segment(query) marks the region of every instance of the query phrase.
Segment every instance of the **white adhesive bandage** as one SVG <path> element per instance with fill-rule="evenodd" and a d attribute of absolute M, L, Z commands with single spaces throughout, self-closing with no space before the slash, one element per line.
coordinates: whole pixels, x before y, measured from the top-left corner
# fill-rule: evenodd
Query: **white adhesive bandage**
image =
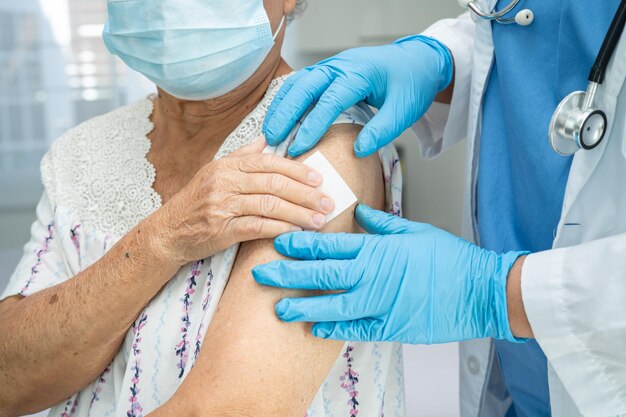
<path fill-rule="evenodd" d="M 346 210 L 353 204 L 357 202 L 357 198 L 348 185 L 327 159 L 323 155 L 320 151 L 318 151 L 302 162 L 312 168 L 322 175 L 323 179 L 322 185 L 318 189 L 333 199 L 335 204 L 335 210 L 326 216 L 326 221 L 329 222 Z"/>

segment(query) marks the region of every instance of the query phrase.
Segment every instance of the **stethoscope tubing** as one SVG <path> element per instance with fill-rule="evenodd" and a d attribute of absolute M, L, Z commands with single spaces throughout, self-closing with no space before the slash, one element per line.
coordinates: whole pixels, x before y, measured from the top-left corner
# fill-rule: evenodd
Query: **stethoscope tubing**
<path fill-rule="evenodd" d="M 589 81 L 601 85 L 604 80 L 609 63 L 616 50 L 626 24 L 626 0 L 622 0 L 615 15 L 604 39 L 602 45 L 590 72 L 589 77 Z"/>
<path fill-rule="evenodd" d="M 589 83 L 587 91 L 574 92 L 566 97 L 559 105 L 554 113 L 550 124 L 549 135 L 552 146 L 556 152 L 562 155 L 571 155 L 580 149 L 591 150 L 598 146 L 604 138 L 608 124 L 608 119 L 606 113 L 600 109 L 594 108 L 595 97 L 599 86 L 603 83 L 609 63 L 614 55 L 626 25 L 626 0 L 621 0 L 620 4 L 603 41 L 589 74 Z M 521 26 L 528 26 L 534 19 L 532 10 L 528 9 L 518 12 L 515 18 L 509 18 L 503 17 L 509 13 L 519 4 L 520 0 L 511 0 L 508 5 L 499 11 L 483 12 L 474 0 L 459 0 L 459 3 L 469 8 L 477 17 L 502 24 L 517 23 Z M 592 138 L 590 144 L 585 140 Z"/>
<path fill-rule="evenodd" d="M 467 6 L 470 10 L 478 16 L 486 20 L 495 20 L 500 21 L 501 18 L 507 14 L 516 7 L 520 0 L 512 0 L 508 5 L 499 11 L 495 11 L 488 13 L 484 13 L 473 1 L 468 3 Z"/>

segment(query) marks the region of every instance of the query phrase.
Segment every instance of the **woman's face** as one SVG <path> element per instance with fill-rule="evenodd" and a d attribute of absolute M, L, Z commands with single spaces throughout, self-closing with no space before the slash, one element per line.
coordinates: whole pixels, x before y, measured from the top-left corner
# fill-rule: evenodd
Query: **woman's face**
<path fill-rule="evenodd" d="M 285 18 L 293 13 L 298 0 L 263 0 L 264 6 L 269 18 L 272 28 L 272 32 L 275 33 L 278 28 L 280 24 L 281 19 L 285 16 Z M 276 39 L 277 46 L 280 42 L 280 46 L 282 46 L 283 37 L 281 36 Z"/>
<path fill-rule="evenodd" d="M 285 19 L 295 11 L 298 0 L 262 0 L 262 4 L 268 17 L 272 32 L 276 36 L 274 44 L 262 63 L 248 79 L 245 83 L 230 91 L 231 95 L 236 97 L 246 95 L 250 92 L 248 87 L 258 85 L 259 81 L 267 79 L 271 74 L 275 73 L 281 62 L 281 50 L 283 45 L 286 28 L 286 22 L 280 27 L 282 18 Z M 250 2 L 254 1 L 256 5 L 259 0 L 245 0 Z M 221 4 L 217 1 L 216 4 Z M 224 97 L 225 95 L 219 97 Z"/>
<path fill-rule="evenodd" d="M 294 12 L 298 0 L 263 0 L 263 4 L 268 16 L 272 30 L 272 33 L 276 34 L 282 20 Z M 266 77 L 268 73 L 274 70 L 281 58 L 281 50 L 283 45 L 286 28 L 286 21 L 275 38 L 275 43 L 265 60 L 251 78 L 262 79 Z"/>

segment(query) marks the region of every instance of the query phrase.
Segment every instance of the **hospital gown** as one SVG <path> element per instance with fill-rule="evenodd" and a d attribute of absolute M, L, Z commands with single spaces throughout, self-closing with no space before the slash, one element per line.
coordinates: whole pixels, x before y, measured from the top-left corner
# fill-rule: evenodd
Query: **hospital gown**
<path fill-rule="evenodd" d="M 42 161 L 42 175 L 45 191 L 37 209 L 37 219 L 32 228 L 32 239 L 25 247 L 24 255 L 1 299 L 18 294 L 27 296 L 67 280 L 98 260 L 123 236 L 139 222 L 160 207 L 161 199 L 152 187 L 156 169 L 145 159 L 151 145 L 147 135 L 153 128 L 150 117 L 153 110 L 152 97 L 140 101 L 84 123 L 68 132 L 53 145 Z M 213 256 L 184 266 L 145 308 L 129 330 L 118 353 L 98 378 L 68 399 L 53 407 L 49 415 L 53 417 L 142 417 L 157 408 L 171 397 L 192 368 L 202 347 L 203 340 L 231 272 L 237 252 L 237 245 Z M 346 343 L 309 409 L 307 417 L 358 417 L 404 416 L 404 396 L 401 345 L 389 343 Z M 215 157 L 222 157 L 259 137 L 267 109 L 285 77 L 273 81 L 262 101 L 227 139 Z M 379 152 L 385 178 L 387 211 L 400 215 L 401 175 L 395 149 L 390 145 Z M 342 115 L 336 123 L 365 123 L 368 118 L 364 107 L 355 107 Z M 285 156 L 288 142 L 270 151 Z M 80 334 L 75 334 L 76 343 L 80 345 Z"/>

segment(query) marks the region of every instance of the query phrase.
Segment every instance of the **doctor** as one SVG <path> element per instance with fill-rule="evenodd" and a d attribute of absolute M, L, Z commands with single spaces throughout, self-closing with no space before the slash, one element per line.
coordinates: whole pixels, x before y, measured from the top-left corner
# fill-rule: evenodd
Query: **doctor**
<path fill-rule="evenodd" d="M 278 144 L 310 105 L 318 101 L 302 126 L 290 153 L 296 156 L 313 146 L 339 112 L 362 99 L 380 111 L 361 133 L 354 147 L 358 156 L 371 154 L 411 126 L 422 144 L 422 156 L 432 159 L 461 139 L 468 138 L 464 241 L 430 225 L 410 222 L 359 205 L 355 217 L 371 235 L 321 235 L 305 232 L 283 235 L 274 242 L 282 254 L 302 260 L 276 262 L 254 269 L 255 280 L 266 285 L 345 292 L 303 299 L 284 299 L 275 307 L 282 320 L 315 322 L 313 333 L 319 337 L 350 340 L 393 341 L 421 344 L 461 341 L 461 407 L 463 416 L 574 417 L 604 417 L 626 415 L 626 93 L 623 89 L 626 72 L 626 42 L 621 37 L 626 1 L 526 0 L 479 0 L 468 3 L 472 10 L 458 18 L 438 22 L 423 33 L 384 46 L 349 50 L 304 70 L 287 82 L 269 111 L 264 128 L 269 143 Z M 569 99 L 551 125 L 552 116 L 562 99 L 577 90 L 587 90 L 587 76 L 598 54 L 606 73 L 596 66 L 588 92 Z M 613 21 L 613 42 L 601 50 L 604 38 Z"/>

